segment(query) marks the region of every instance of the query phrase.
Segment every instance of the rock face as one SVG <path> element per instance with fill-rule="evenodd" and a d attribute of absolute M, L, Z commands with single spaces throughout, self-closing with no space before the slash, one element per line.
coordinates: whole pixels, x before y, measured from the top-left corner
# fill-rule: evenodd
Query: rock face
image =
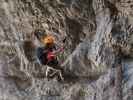
<path fill-rule="evenodd" d="M 0 3 L 0 100 L 133 100 L 133 32 L 133 0 L 1 0 Z M 58 82 L 55 78 L 48 81 L 45 77 L 46 66 L 40 66 L 36 60 L 35 53 L 35 46 L 43 45 L 37 41 L 32 37 L 31 33 L 37 29 L 55 35 L 56 41 L 60 46 L 60 41 L 66 37 L 65 48 L 65 52 L 61 55 L 64 57 L 59 57 L 61 61 L 63 61 L 62 67 L 64 71 L 65 78 L 65 82 Z"/>

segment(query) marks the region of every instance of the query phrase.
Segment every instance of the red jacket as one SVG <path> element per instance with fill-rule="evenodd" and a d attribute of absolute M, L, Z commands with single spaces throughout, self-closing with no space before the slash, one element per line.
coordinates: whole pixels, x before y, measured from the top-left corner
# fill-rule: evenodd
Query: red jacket
<path fill-rule="evenodd" d="M 56 54 L 65 50 L 62 48 L 59 49 L 55 52 L 49 51 L 48 50 L 47 56 L 48 62 L 53 60 L 56 59 Z"/>
<path fill-rule="evenodd" d="M 56 56 L 53 52 L 49 51 L 47 55 L 48 62 L 53 60 L 57 57 Z"/>

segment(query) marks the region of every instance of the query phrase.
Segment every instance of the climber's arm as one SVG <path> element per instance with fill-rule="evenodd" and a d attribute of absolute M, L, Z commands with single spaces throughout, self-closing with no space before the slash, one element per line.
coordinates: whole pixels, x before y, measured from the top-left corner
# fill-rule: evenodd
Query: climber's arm
<path fill-rule="evenodd" d="M 59 53 L 64 51 L 64 47 L 60 47 L 60 48 L 52 52 L 55 54 L 56 55 Z"/>

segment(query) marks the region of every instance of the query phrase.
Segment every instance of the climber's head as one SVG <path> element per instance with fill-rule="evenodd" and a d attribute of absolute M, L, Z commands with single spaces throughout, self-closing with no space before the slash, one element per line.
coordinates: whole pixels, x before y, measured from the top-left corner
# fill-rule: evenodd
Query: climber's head
<path fill-rule="evenodd" d="M 55 40 L 54 36 L 50 35 L 48 35 L 42 39 L 42 42 L 46 45 L 53 45 Z"/>

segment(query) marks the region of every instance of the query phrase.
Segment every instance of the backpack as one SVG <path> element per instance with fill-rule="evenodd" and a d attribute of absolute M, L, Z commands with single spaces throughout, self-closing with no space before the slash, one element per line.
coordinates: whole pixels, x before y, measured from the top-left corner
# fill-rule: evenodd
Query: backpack
<path fill-rule="evenodd" d="M 41 65 L 46 65 L 48 61 L 47 58 L 48 49 L 47 51 L 45 47 L 38 47 L 36 51 L 36 55 L 38 60 L 39 60 L 39 63 L 43 64 Z"/>

